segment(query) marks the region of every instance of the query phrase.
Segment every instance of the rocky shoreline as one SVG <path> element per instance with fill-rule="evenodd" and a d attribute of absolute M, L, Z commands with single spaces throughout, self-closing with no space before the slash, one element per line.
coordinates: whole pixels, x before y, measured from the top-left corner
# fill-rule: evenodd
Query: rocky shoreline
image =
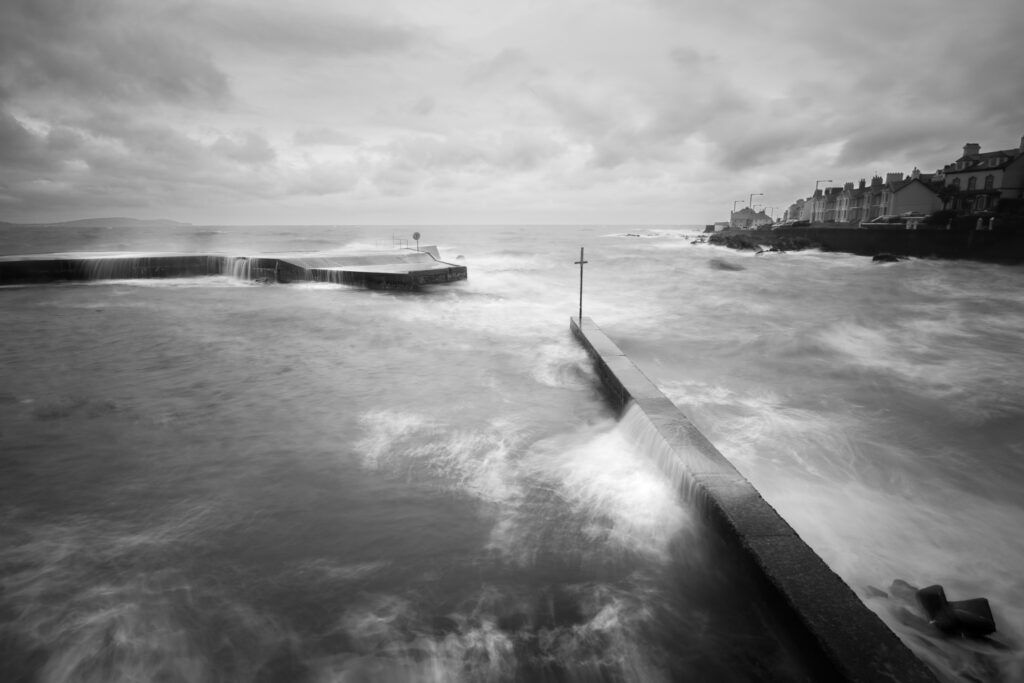
<path fill-rule="evenodd" d="M 709 236 L 708 243 L 741 250 L 784 252 L 816 249 L 875 257 L 880 254 L 924 258 L 963 259 L 1008 263 L 1024 263 L 1024 229 L 1009 225 L 993 230 L 922 228 L 914 230 L 881 228 L 839 227 L 832 225 L 812 225 L 805 227 L 780 227 L 769 230 L 753 230 L 727 229 Z"/>

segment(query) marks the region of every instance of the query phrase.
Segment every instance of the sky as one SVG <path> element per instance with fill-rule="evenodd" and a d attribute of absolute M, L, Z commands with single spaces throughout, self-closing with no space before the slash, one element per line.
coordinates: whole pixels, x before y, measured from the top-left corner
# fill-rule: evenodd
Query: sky
<path fill-rule="evenodd" d="M 0 222 L 50 222 L 104 216 L 171 219 L 198 224 L 698 224 L 728 219 L 729 211 L 753 202 L 778 217 L 793 201 L 821 186 L 918 168 L 929 173 L 958 158 L 966 142 L 979 142 L 983 151 L 1019 147 L 1024 131 L 1024 5 L 1020 0 L 863 0 L 852 4 L 817 0 L 514 0 L 159 0 L 4 0 L 0 5 Z"/>

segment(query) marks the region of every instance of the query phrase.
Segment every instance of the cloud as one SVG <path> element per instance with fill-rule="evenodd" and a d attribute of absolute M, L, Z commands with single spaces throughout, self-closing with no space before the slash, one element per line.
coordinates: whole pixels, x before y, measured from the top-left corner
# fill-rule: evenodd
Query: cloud
<path fill-rule="evenodd" d="M 535 178 L 535 174 L 545 169 L 545 164 L 562 158 L 569 150 L 564 140 L 559 139 L 554 131 L 508 129 L 501 131 L 487 131 L 474 134 L 455 132 L 449 135 L 409 135 L 394 139 L 385 145 L 369 149 L 363 156 L 363 164 L 368 170 L 371 186 L 384 195 L 406 196 L 424 188 L 456 190 L 476 194 L 480 192 L 499 192 L 502 187 L 516 184 L 521 177 Z"/>
<path fill-rule="evenodd" d="M 434 99 L 428 96 L 424 96 L 415 103 L 412 108 L 412 112 L 420 116 L 426 116 L 433 112 L 436 104 Z"/>
<path fill-rule="evenodd" d="M 476 63 L 468 69 L 466 77 L 469 83 L 474 84 L 509 76 L 520 76 L 528 72 L 531 68 L 527 53 L 519 48 L 506 47 L 490 58 Z"/>
<path fill-rule="evenodd" d="M 595 84 L 551 79 L 546 82 L 531 84 L 531 90 L 556 116 L 568 138 L 587 144 L 592 150 L 590 165 L 609 170 L 628 163 L 660 163 L 677 162 L 685 158 L 687 145 L 692 137 L 708 127 L 710 122 L 726 117 L 738 117 L 750 111 L 751 103 L 727 80 L 699 81 L 665 80 L 656 82 L 657 87 L 614 84 Z"/>
<path fill-rule="evenodd" d="M 918 156 L 918 150 L 924 151 L 929 150 L 937 144 L 946 146 L 951 153 L 956 150 L 957 141 L 948 139 L 944 131 L 948 122 L 932 121 L 919 121 L 915 119 L 901 119 L 893 118 L 884 126 L 859 125 L 851 129 L 848 139 L 844 141 L 836 162 L 843 165 L 868 167 L 891 158 L 894 150 L 911 157 Z"/>
<path fill-rule="evenodd" d="M 182 34 L 162 27 L 162 17 L 144 4 L 107 0 L 84 3 L 56 0 L 15 0 L 3 4 L 0 17 L 0 82 L 9 97 L 28 92 L 74 100 L 142 103 L 156 101 L 178 104 L 223 104 L 230 96 L 228 78 L 213 62 L 204 46 Z"/>
<path fill-rule="evenodd" d="M 290 174 L 287 195 L 304 195 L 323 196 L 344 193 L 355 189 L 359 183 L 361 177 L 356 165 L 352 163 L 313 163 Z"/>
<path fill-rule="evenodd" d="M 540 131 L 507 130 L 496 133 L 487 132 L 476 135 L 454 134 L 446 136 L 428 135 L 408 136 L 395 140 L 381 149 L 392 161 L 410 169 L 442 169 L 466 171 L 492 169 L 496 172 L 513 172 L 530 170 L 537 167 L 542 161 L 556 156 L 564 150 L 564 144 Z"/>
<path fill-rule="evenodd" d="M 514 213 L 525 207 L 557 207 L 560 217 L 598 216 L 597 209 L 665 207 L 664 219 L 703 222 L 751 191 L 770 193 L 776 205 L 806 194 L 816 178 L 855 179 L 888 170 L 933 169 L 952 159 L 967 140 L 991 149 L 1016 145 L 1024 131 L 1024 62 L 1005 57 L 1024 29 L 1018 0 L 991 0 L 981 5 L 939 0 L 922 13 L 912 4 L 865 0 L 856 9 L 812 0 L 785 0 L 756 4 L 735 0 L 703 5 L 656 0 L 595 5 L 587 0 L 541 3 L 412 2 L 360 3 L 349 0 L 169 0 L 161 3 L 130 0 L 6 0 L 0 7 L 0 204 L 22 216 L 61 207 L 147 203 L 194 223 L 205 208 L 262 221 L 271 207 L 332 206 L 346 200 L 384 216 L 390 207 L 418 207 L 414 220 L 429 220 L 430 206 L 470 206 Z"/>
<path fill-rule="evenodd" d="M 302 127 L 293 134 L 293 143 L 298 146 L 349 146 L 357 144 L 359 138 L 336 129 L 323 127 Z"/>
<path fill-rule="evenodd" d="M 221 136 L 209 148 L 231 160 L 248 165 L 257 165 L 269 163 L 276 159 L 277 154 L 266 139 L 257 133 L 250 131 L 233 136 L 227 137 Z"/>
<path fill-rule="evenodd" d="M 79 203 L 82 207 L 142 206 L 146 205 L 188 207 L 209 203 L 262 202 L 297 195 L 323 195 L 351 191 L 360 179 L 352 165 L 312 161 L 284 164 L 265 136 L 253 131 L 240 131 L 216 135 L 212 140 L 190 135 L 165 125 L 150 123 L 110 111 L 90 117 L 70 120 L 41 134 L 29 130 L 8 114 L 0 116 L 0 134 L 6 154 L 0 157 L 0 181 L 6 188 L 6 197 L 0 197 L 0 203 L 20 211 L 53 210 Z"/>
<path fill-rule="evenodd" d="M 675 47 L 670 51 L 669 55 L 673 62 L 682 67 L 691 68 L 703 66 L 714 62 L 716 58 L 714 56 L 705 54 L 697 50 L 687 47 Z"/>
<path fill-rule="evenodd" d="M 229 41 L 236 47 L 266 55 L 296 54 L 334 56 L 347 56 L 388 53 L 405 50 L 426 40 L 424 36 L 412 27 L 392 21 L 380 20 L 364 14 L 347 13 L 336 10 L 334 3 L 291 2 L 287 3 L 219 2 L 191 4 L 182 15 L 194 28 L 220 40 Z"/>
<path fill-rule="evenodd" d="M 4 166 L 14 166 L 44 168 L 48 166 L 43 154 L 44 143 L 42 139 L 28 130 L 19 120 L 6 110 L 0 108 L 0 163 Z"/>

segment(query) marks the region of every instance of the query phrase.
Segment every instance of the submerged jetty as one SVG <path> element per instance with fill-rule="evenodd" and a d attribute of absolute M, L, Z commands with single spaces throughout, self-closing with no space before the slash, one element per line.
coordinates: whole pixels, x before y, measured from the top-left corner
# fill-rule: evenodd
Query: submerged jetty
<path fill-rule="evenodd" d="M 65 281 L 231 276 L 241 280 L 270 283 L 323 282 L 375 289 L 413 290 L 425 286 L 468 279 L 467 266 L 442 261 L 436 246 L 427 246 L 416 250 L 409 249 L 331 254 L 304 253 L 269 255 L 240 256 L 167 253 L 80 252 L 76 253 L 0 256 L 0 285 L 38 284 Z"/>

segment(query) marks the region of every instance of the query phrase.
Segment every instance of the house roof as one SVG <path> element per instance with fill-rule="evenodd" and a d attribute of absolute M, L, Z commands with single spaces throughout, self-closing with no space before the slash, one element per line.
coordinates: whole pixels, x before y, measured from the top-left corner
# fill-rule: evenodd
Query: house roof
<path fill-rule="evenodd" d="M 744 207 L 739 210 L 731 213 L 734 216 L 741 216 L 760 217 L 762 216 L 768 218 L 768 216 L 764 209 L 756 211 L 749 207 Z"/>
<path fill-rule="evenodd" d="M 890 185 L 894 194 L 895 193 L 902 191 L 911 185 L 917 183 L 931 192 L 935 193 L 935 187 L 931 184 L 923 181 L 919 178 L 910 178 Z"/>
<path fill-rule="evenodd" d="M 947 165 L 944 169 L 945 174 L 970 173 L 990 169 L 994 170 L 1005 168 L 1022 156 L 1021 148 L 1000 150 L 969 155 L 961 157 L 951 164 Z M 956 168 L 959 163 L 963 163 L 963 168 Z"/>

